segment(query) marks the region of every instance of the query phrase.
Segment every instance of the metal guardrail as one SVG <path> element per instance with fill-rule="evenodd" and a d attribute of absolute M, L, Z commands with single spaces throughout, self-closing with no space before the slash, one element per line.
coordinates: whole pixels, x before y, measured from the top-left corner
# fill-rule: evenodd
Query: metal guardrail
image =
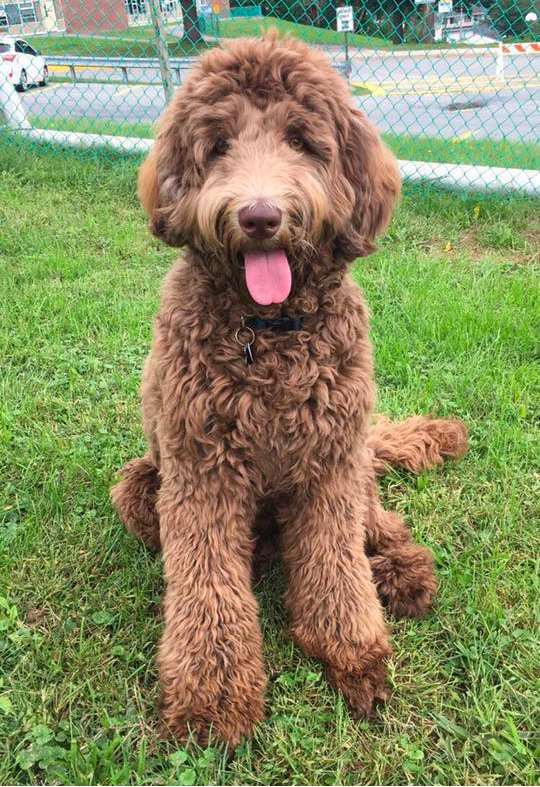
<path fill-rule="evenodd" d="M 159 58 L 136 58 L 116 57 L 98 58 L 65 55 L 59 56 L 44 55 L 47 65 L 67 66 L 74 81 L 77 81 L 76 68 L 82 68 L 116 69 L 122 71 L 122 81 L 129 84 L 128 71 L 134 69 L 156 69 L 159 73 L 160 63 Z M 170 57 L 171 68 L 175 73 L 178 84 L 181 84 L 181 70 L 193 67 L 197 59 L 196 57 L 182 57 L 178 58 Z"/>
<path fill-rule="evenodd" d="M 122 71 L 122 81 L 127 84 L 129 83 L 128 71 L 134 69 L 154 69 L 159 72 L 161 62 L 156 58 L 133 58 L 119 57 L 97 58 L 64 55 L 60 56 L 44 56 L 48 65 L 68 66 L 72 80 L 77 81 L 76 67 L 83 68 L 115 69 Z M 170 57 L 171 70 L 175 73 L 177 84 L 182 83 L 181 71 L 192 68 L 198 57 Z M 338 71 L 348 77 L 350 73 L 350 61 L 334 62 L 334 66 Z"/>

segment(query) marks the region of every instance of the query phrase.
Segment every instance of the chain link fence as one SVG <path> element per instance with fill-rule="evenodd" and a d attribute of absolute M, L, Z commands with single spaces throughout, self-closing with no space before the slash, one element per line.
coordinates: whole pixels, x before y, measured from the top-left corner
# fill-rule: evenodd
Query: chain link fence
<path fill-rule="evenodd" d="M 56 142 L 81 147 L 104 146 L 130 152 L 143 152 L 151 146 L 152 127 L 175 87 L 183 81 L 199 54 L 229 38 L 258 35 L 263 28 L 274 27 L 324 49 L 349 83 L 356 103 L 372 119 L 400 160 L 404 176 L 482 188 L 507 188 L 539 193 L 540 0 L 435 0 L 349 0 L 348 6 L 331 0 L 240 0 L 26 0 L 0 1 L 0 139 Z"/>

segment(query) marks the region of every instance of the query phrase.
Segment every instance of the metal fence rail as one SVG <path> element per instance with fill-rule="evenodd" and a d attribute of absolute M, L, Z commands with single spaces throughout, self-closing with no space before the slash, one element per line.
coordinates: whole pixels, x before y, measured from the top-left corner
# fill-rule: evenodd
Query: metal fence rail
<path fill-rule="evenodd" d="M 77 81 L 77 70 L 82 71 L 90 69 L 96 69 L 100 71 L 120 71 L 123 83 L 129 84 L 129 75 L 133 70 L 156 72 L 158 77 L 155 82 L 159 82 L 159 76 L 160 62 L 158 58 L 112 57 L 90 57 L 65 55 L 61 56 L 49 56 L 45 58 L 49 70 L 67 71 L 73 81 Z M 186 72 L 192 68 L 197 58 L 193 57 L 184 57 L 182 58 L 170 58 L 169 61 L 172 74 L 176 77 L 176 84 L 182 84 L 182 72 Z"/>
<path fill-rule="evenodd" d="M 79 146 L 102 146 L 128 151 L 147 149 L 152 126 L 176 86 L 182 82 L 199 53 L 228 39 L 258 33 L 261 28 L 274 27 L 324 49 L 349 82 L 356 103 L 374 121 L 402 162 L 403 176 L 470 187 L 538 192 L 540 104 L 540 22 L 534 0 L 485 0 L 483 7 L 472 0 L 350 0 L 347 6 L 332 0 L 272 0 L 259 4 L 249 0 L 110 0 L 67 0 L 34 0 L 35 18 L 30 22 L 12 10 L 21 3 L 15 0 L 4 25 L 0 19 L 0 117 L 12 128 L 25 129 L 25 137 Z"/>

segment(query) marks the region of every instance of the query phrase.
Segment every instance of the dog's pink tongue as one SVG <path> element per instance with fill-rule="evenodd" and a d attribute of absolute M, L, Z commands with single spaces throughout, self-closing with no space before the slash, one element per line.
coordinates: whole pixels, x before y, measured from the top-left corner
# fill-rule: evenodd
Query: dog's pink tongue
<path fill-rule="evenodd" d="M 246 284 L 251 297 L 259 304 L 264 305 L 283 302 L 290 293 L 292 282 L 291 272 L 286 254 L 282 249 L 273 251 L 264 251 L 250 252 L 245 255 L 245 270 Z"/>

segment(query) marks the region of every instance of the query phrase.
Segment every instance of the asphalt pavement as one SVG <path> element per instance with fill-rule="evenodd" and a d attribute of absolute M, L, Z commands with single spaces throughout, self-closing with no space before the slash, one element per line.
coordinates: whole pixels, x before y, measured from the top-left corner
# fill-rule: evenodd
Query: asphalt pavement
<path fill-rule="evenodd" d="M 369 51 L 356 50 L 352 59 L 351 86 L 357 91 L 356 102 L 382 131 L 400 134 L 460 138 L 464 137 L 537 141 L 540 124 L 540 55 L 510 55 L 505 57 L 504 77 L 497 70 L 497 51 L 492 49 L 460 56 L 454 50 L 451 55 L 432 57 L 406 53 L 385 53 L 378 56 Z M 26 111 L 36 117 L 82 118 L 132 122 L 153 122 L 166 104 L 156 69 L 139 69 L 129 75 L 136 80 L 133 84 L 122 84 L 112 81 L 120 77 L 112 71 L 85 70 L 81 78 L 95 80 L 75 83 L 55 82 L 45 88 L 33 89 L 22 96 Z"/>

